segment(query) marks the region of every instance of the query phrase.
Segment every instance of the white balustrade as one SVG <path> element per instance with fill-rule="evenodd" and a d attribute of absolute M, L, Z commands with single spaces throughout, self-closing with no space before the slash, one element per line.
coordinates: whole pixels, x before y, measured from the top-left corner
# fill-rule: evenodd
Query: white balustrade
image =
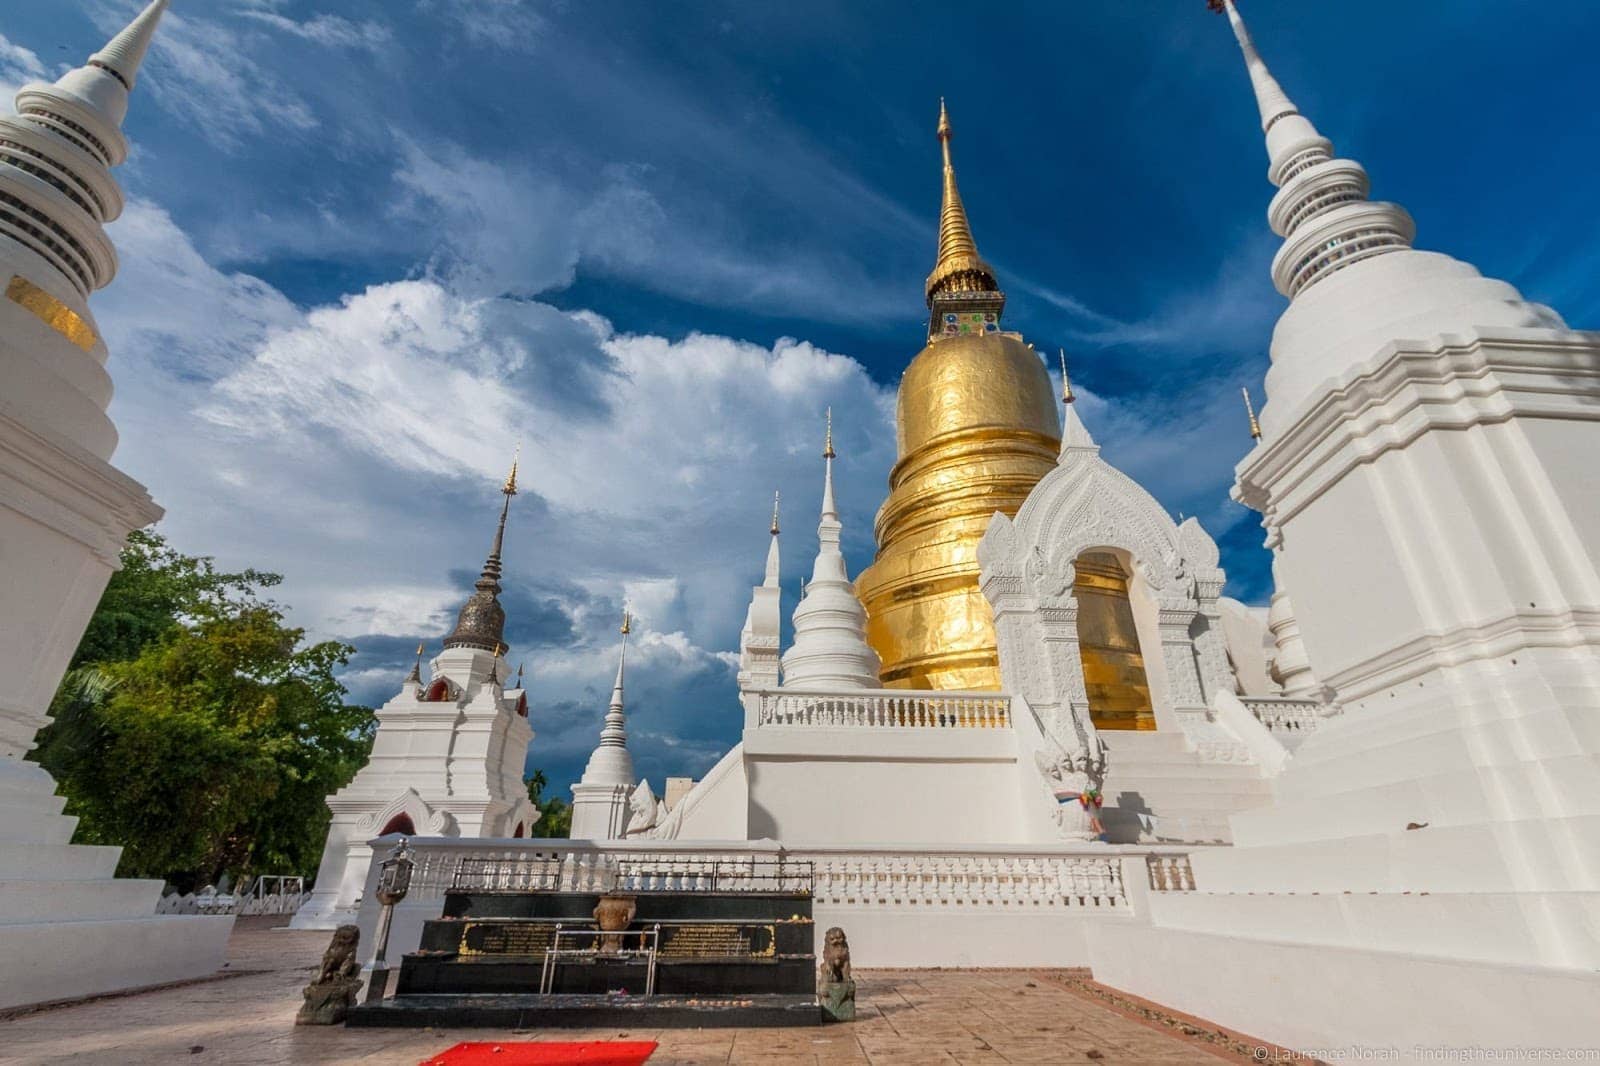
<path fill-rule="evenodd" d="M 1315 700 L 1278 697 L 1255 697 L 1241 696 L 1240 700 L 1245 706 L 1268 730 L 1276 735 L 1308 733 L 1318 728 L 1324 718 L 1337 710 Z"/>
<path fill-rule="evenodd" d="M 873 847 L 784 849 L 769 840 L 727 845 L 671 845 L 659 841 L 588 843 L 477 841 L 418 837 L 410 843 L 416 863 L 408 899 L 414 902 L 440 899 L 455 886 L 468 890 L 516 892 L 555 888 L 575 892 L 630 891 L 800 891 L 810 886 L 816 905 L 879 908 L 934 908 L 986 911 L 1095 909 L 1116 913 L 1129 911 L 1121 861 L 1129 855 L 1157 859 L 1144 848 L 1095 846 L 1053 849 L 1012 846 L 977 848 L 900 845 Z M 1150 884 L 1159 891 L 1194 886 L 1185 854 L 1162 852 L 1160 884 L 1153 864 Z"/>
<path fill-rule="evenodd" d="M 887 728 L 921 729 L 932 728 L 1010 728 L 1010 698 L 996 693 L 892 690 L 858 690 L 847 693 L 780 689 L 759 691 L 759 726 Z"/>
<path fill-rule="evenodd" d="M 1189 856 L 1185 854 L 1153 853 L 1146 856 L 1149 886 L 1152 891 L 1165 892 L 1195 891 L 1195 883 Z"/>

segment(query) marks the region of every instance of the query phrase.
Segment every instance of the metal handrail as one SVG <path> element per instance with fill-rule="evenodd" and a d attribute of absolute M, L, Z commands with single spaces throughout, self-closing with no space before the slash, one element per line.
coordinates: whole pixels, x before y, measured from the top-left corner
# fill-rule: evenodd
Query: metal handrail
<path fill-rule="evenodd" d="M 630 930 L 566 929 L 562 923 L 556 923 L 550 947 L 545 950 L 540 983 L 540 995 L 552 994 L 555 971 L 560 959 L 566 957 L 600 958 L 602 954 L 598 946 L 586 949 L 561 949 L 560 944 L 562 937 L 617 937 L 638 936 L 642 946 L 648 937 L 650 946 L 636 949 L 621 949 L 603 954 L 607 958 L 631 958 L 644 955 L 647 963 L 645 997 L 653 997 L 654 991 L 659 945 L 660 923 L 655 923 L 648 929 Z"/>

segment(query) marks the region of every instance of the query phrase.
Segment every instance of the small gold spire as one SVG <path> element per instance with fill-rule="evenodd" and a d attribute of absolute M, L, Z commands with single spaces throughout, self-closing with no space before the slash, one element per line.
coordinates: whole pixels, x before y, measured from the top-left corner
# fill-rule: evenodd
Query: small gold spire
<path fill-rule="evenodd" d="M 519 665 L 517 672 L 517 688 L 523 688 L 524 666 L 521 662 Z"/>
<path fill-rule="evenodd" d="M 625 609 L 623 613 L 622 623 L 620 629 L 621 634 L 626 635 L 631 632 L 631 614 Z"/>
<path fill-rule="evenodd" d="M 424 643 L 419 641 L 416 651 L 416 655 L 419 659 L 425 654 Z"/>
<path fill-rule="evenodd" d="M 780 533 L 779 522 L 779 512 L 780 492 L 775 491 L 773 508 L 770 531 L 772 535 L 776 536 Z"/>
<path fill-rule="evenodd" d="M 979 256 L 956 181 L 950 147 L 953 131 L 944 102 L 941 97 L 938 133 L 943 159 L 943 184 L 938 247 L 935 266 L 926 283 L 926 294 L 930 308 L 935 295 L 948 290 L 975 292 L 999 292 L 991 267 Z"/>
<path fill-rule="evenodd" d="M 822 456 L 827 459 L 835 458 L 832 436 L 831 407 L 830 405 L 825 412 L 826 424 L 825 448 Z"/>
<path fill-rule="evenodd" d="M 501 491 L 506 496 L 514 496 L 518 492 L 516 483 L 520 453 L 520 441 L 515 449 L 513 462 L 511 466 L 510 471 Z"/>
<path fill-rule="evenodd" d="M 1241 391 L 1247 413 L 1250 435 L 1253 440 L 1259 441 L 1262 437 L 1262 432 L 1253 407 L 1249 392 L 1247 387 L 1242 387 Z"/>
<path fill-rule="evenodd" d="M 1070 385 L 1064 348 L 1060 348 L 1059 352 L 1063 385 L 1062 400 L 1065 405 L 1072 405 L 1075 401 L 1075 396 Z"/>

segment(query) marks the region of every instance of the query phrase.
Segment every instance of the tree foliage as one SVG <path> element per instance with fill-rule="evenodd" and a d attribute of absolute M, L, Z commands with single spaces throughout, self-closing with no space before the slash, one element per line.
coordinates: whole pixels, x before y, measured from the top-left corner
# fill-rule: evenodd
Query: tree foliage
<path fill-rule="evenodd" d="M 143 530 L 132 535 L 52 706 L 53 722 L 41 734 L 36 757 L 54 775 L 79 821 L 78 841 L 123 845 L 122 875 L 165 878 L 184 890 L 216 879 L 224 873 L 314 873 L 330 816 L 323 798 L 347 783 L 365 760 L 376 724 L 370 709 L 344 704 L 345 691 L 334 675 L 355 649 L 333 641 L 304 645 L 304 631 L 285 625 L 281 609 L 260 594 L 281 578 L 253 570 L 219 573 L 209 559 L 186 556 L 168 547 L 160 535 Z"/>
<path fill-rule="evenodd" d="M 547 777 L 542 769 L 536 769 L 526 782 L 530 801 L 539 809 L 541 817 L 534 829 L 533 835 L 543 838 L 566 838 L 571 835 L 572 805 L 558 796 L 544 797 L 544 792 L 548 785 Z"/>

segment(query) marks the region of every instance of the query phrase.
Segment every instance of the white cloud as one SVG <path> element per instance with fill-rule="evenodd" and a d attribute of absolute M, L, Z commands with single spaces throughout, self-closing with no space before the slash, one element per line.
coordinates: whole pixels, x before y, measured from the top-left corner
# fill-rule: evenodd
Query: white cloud
<path fill-rule="evenodd" d="M 45 67 L 35 52 L 13 42 L 0 33 L 0 100 L 8 105 L 20 87 L 27 82 L 46 78 Z"/>
<path fill-rule="evenodd" d="M 297 37 L 330 47 L 359 49 L 377 52 L 389 46 L 393 39 L 393 34 L 385 25 L 370 21 L 356 22 L 334 15 L 320 14 L 304 21 L 296 21 L 271 10 L 247 10 L 240 12 L 243 16 Z"/>
<path fill-rule="evenodd" d="M 870 549 L 870 520 L 893 456 L 892 393 L 873 383 L 856 361 L 788 338 L 767 346 L 699 333 L 679 340 L 619 333 L 593 312 L 564 312 L 532 300 L 462 295 L 431 279 L 382 284 L 310 312 L 298 309 L 261 280 L 214 270 L 160 208 L 136 199 L 112 233 L 124 254 L 124 274 L 97 302 L 117 381 L 118 465 L 147 483 L 170 515 L 161 526 L 182 549 L 217 555 L 223 567 L 259 566 L 286 575 L 276 593 L 315 637 L 347 636 L 374 651 L 356 662 L 348 680 L 376 699 L 398 682 L 415 639 L 437 641 L 480 564 L 512 442 L 523 441 L 523 495 L 515 501 L 506 544 L 506 596 L 537 703 L 547 709 L 539 726 L 542 758 L 587 752 L 613 672 L 616 625 L 625 599 L 637 613 L 631 710 L 641 735 L 676 739 L 670 757 L 653 772 L 702 772 L 737 732 L 738 708 L 731 688 L 733 650 L 751 584 L 760 579 L 773 488 L 782 488 L 786 502 L 787 571 L 798 576 L 816 548 L 810 519 L 819 499 L 821 410 L 831 405 L 839 450 L 839 493 L 851 546 L 863 559 Z M 648 758 L 668 758 L 664 739 Z"/>
<path fill-rule="evenodd" d="M 236 31 L 218 22 L 168 10 L 156 35 L 139 84 L 139 94 L 152 96 L 164 109 L 189 125 L 220 149 L 233 152 L 265 134 L 306 133 L 320 124 L 303 98 L 251 57 L 254 50 Z M 108 35 L 118 32 L 131 19 L 134 9 L 121 5 L 96 8 L 95 23 Z"/>
<path fill-rule="evenodd" d="M 545 19 L 535 8 L 533 0 L 418 0 L 418 10 L 436 12 L 470 43 L 518 52 L 533 51 L 545 26 Z"/>

